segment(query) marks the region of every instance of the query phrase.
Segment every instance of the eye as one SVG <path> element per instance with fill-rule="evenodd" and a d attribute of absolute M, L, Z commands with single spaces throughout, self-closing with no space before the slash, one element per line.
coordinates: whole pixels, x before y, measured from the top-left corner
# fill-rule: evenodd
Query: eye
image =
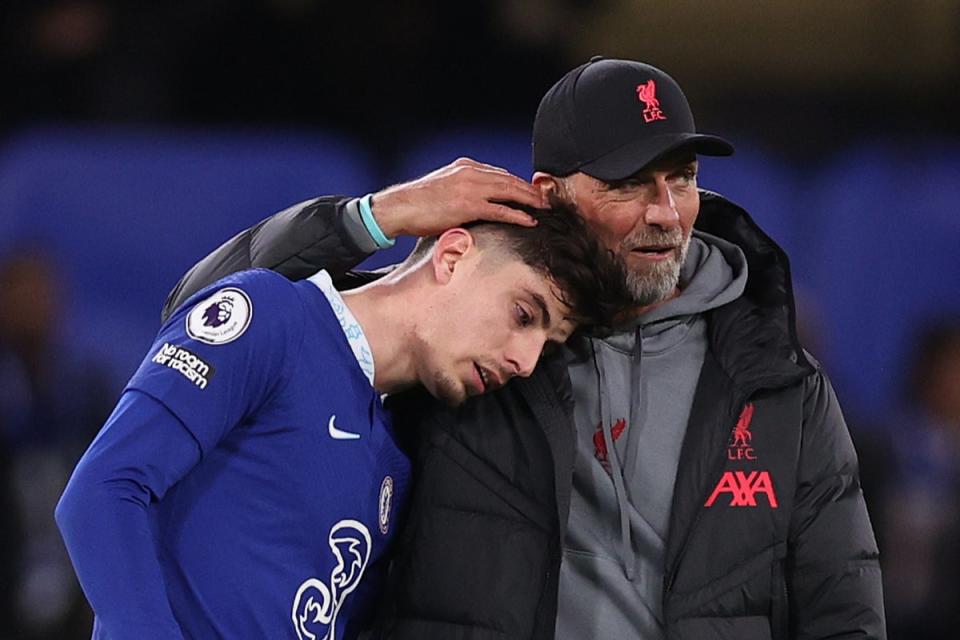
<path fill-rule="evenodd" d="M 610 183 L 610 188 L 613 190 L 634 190 L 652 182 L 648 176 L 634 176 L 628 178 Z"/>
<path fill-rule="evenodd" d="M 521 304 L 515 304 L 515 308 L 516 318 L 519 326 L 524 327 L 528 326 L 532 323 L 534 319 L 531 313 L 529 313 Z"/>

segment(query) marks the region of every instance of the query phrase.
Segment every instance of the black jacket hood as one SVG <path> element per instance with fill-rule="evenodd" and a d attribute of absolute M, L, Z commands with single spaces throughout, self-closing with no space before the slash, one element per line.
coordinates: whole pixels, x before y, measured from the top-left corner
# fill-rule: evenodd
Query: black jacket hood
<path fill-rule="evenodd" d="M 786 254 L 753 220 L 744 209 L 718 194 L 701 190 L 701 208 L 695 225 L 696 229 L 728 241 L 741 248 L 748 263 L 748 278 L 744 293 L 738 300 L 707 314 L 709 322 L 709 339 L 721 369 L 740 386 L 757 389 L 780 387 L 809 375 L 815 368 L 800 345 L 796 329 L 796 313 L 789 262 Z"/>

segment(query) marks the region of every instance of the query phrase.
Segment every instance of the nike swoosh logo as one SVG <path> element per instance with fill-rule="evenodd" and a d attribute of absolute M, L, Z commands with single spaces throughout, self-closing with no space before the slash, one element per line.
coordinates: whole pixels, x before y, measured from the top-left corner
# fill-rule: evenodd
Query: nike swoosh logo
<path fill-rule="evenodd" d="M 341 430 L 335 426 L 335 420 L 336 416 L 332 415 L 328 424 L 328 433 L 333 439 L 342 440 L 351 440 L 360 439 L 360 434 Z"/>

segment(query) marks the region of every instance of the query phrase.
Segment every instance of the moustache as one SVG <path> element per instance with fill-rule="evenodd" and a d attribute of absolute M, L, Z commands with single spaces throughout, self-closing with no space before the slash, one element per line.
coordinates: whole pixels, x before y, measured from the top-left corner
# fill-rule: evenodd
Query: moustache
<path fill-rule="evenodd" d="M 678 230 L 674 232 L 661 232 L 647 229 L 630 235 L 622 242 L 622 249 L 626 251 L 648 247 L 672 247 L 676 249 L 680 249 L 683 243 L 683 234 Z"/>

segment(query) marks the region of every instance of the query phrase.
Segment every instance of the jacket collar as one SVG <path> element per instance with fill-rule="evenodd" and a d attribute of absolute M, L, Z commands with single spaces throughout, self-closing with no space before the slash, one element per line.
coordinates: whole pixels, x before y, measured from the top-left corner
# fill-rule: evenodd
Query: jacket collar
<path fill-rule="evenodd" d="M 754 221 L 744 209 L 716 193 L 702 190 L 700 211 L 695 228 L 734 243 L 744 252 L 748 266 L 748 278 L 744 294 L 737 300 L 707 314 L 711 347 L 720 369 L 732 379 L 736 387 L 749 389 L 778 388 L 813 372 L 814 368 L 800 345 L 796 329 L 796 314 L 789 260 L 785 253 Z"/>

